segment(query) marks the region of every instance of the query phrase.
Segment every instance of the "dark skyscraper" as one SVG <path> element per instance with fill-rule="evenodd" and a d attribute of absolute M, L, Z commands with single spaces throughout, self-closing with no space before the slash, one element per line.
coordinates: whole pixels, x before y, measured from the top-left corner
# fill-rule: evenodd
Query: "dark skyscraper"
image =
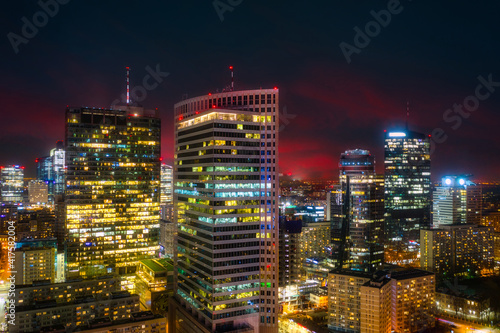
<path fill-rule="evenodd" d="M 430 226 L 431 196 L 430 144 L 430 137 L 413 131 L 406 130 L 402 131 L 385 132 L 385 139 L 385 225 L 386 246 L 395 253 L 402 255 L 404 262 L 398 262 L 405 264 L 418 264 L 417 257 L 419 249 L 418 245 L 421 228 Z M 393 258 L 388 260 L 394 262 Z"/>
<path fill-rule="evenodd" d="M 278 232 L 279 228 L 278 209 L 278 89 L 259 89 L 261 90 L 231 91 L 197 97 L 180 102 L 175 105 L 175 129 L 176 153 L 174 179 L 177 230 L 176 267 L 176 298 L 178 302 L 175 324 L 179 332 L 230 332 L 252 328 L 254 332 L 269 333 L 278 331 Z"/>
<path fill-rule="evenodd" d="M 384 178 L 375 174 L 375 160 L 368 150 L 357 149 L 348 150 L 340 155 L 339 170 L 339 188 L 342 194 L 342 199 L 339 203 L 335 195 L 331 196 L 335 200 L 329 203 L 336 214 L 332 214 L 332 232 L 333 238 L 334 259 L 340 267 L 364 271 L 374 270 L 384 261 L 383 235 L 384 207 Z"/>
<path fill-rule="evenodd" d="M 160 195 L 160 122 L 157 111 L 125 106 L 122 110 L 79 108 L 67 108 L 66 113 L 66 140 L 67 189 L 65 199 L 67 258 L 67 277 L 81 276 L 87 278 L 112 273 L 121 274 L 124 281 L 132 279 L 139 260 L 153 256 L 158 250 L 159 207 Z"/>

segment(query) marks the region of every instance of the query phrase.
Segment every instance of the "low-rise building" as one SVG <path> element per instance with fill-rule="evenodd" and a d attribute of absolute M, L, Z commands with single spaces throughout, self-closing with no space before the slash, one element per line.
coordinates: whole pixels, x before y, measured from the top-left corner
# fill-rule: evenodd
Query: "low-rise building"
<path fill-rule="evenodd" d="M 56 325 L 62 325 L 68 330 L 73 330 L 77 327 L 87 324 L 90 320 L 106 317 L 112 320 L 121 320 L 130 318 L 132 312 L 140 312 L 139 295 L 133 295 L 126 291 L 119 292 L 112 292 L 108 298 L 98 299 L 91 296 L 85 297 L 77 297 L 73 302 L 65 303 L 59 303 L 55 300 L 44 301 L 36 302 L 32 304 L 16 307 L 16 325 L 11 325 L 10 332 L 40 332 L 44 327 Z"/>
<path fill-rule="evenodd" d="M 112 321 L 108 318 L 104 318 L 92 321 L 86 326 L 77 329 L 73 332 L 92 333 L 140 333 L 166 333 L 168 325 L 166 318 L 159 315 L 156 315 L 149 311 L 132 313 L 129 319 Z"/>
<path fill-rule="evenodd" d="M 438 313 L 446 316 L 450 316 L 471 322 L 482 322 L 488 324 L 490 321 L 493 314 L 490 307 L 490 297 L 484 294 L 470 293 L 472 289 L 462 286 L 455 285 L 450 288 L 444 287 L 438 288 L 436 292 L 436 309 Z"/>
<path fill-rule="evenodd" d="M 78 298 L 87 297 L 92 297 L 97 300 L 109 298 L 112 292 L 120 291 L 120 278 L 109 276 L 104 276 L 99 278 L 91 280 L 85 280 L 81 279 L 73 280 L 69 280 L 63 283 L 51 283 L 46 281 L 38 282 L 28 285 L 16 285 L 16 307 L 25 305 L 36 304 L 43 302 L 54 301 L 58 304 L 69 304 L 76 301 Z"/>
<path fill-rule="evenodd" d="M 15 250 L 14 274 L 15 276 L 16 284 L 30 284 L 36 281 L 48 280 L 52 283 L 54 283 L 56 278 L 56 249 L 53 247 L 23 247 Z"/>
<path fill-rule="evenodd" d="M 422 229 L 420 232 L 420 240 L 421 256 L 420 258 L 421 268 L 435 273 L 438 280 L 454 279 L 454 277 L 463 278 L 486 276 L 491 275 L 494 269 L 494 235 L 492 227 L 487 227 L 467 224 L 465 225 L 457 225 L 443 226 L 438 229 Z"/>
<path fill-rule="evenodd" d="M 434 315 L 435 287 L 434 273 L 413 269 L 404 269 L 394 266 L 388 269 L 371 274 L 357 271 L 343 270 L 332 271 L 329 276 L 328 294 L 329 298 L 329 319 L 328 326 L 330 330 L 337 332 L 357 333 L 362 332 L 373 332 L 388 333 L 392 331 L 399 332 L 416 332 L 434 327 L 435 319 Z"/>
<path fill-rule="evenodd" d="M 149 310 L 154 310 L 156 300 L 163 294 L 170 294 L 173 290 L 173 263 L 171 259 L 146 259 L 139 261 L 138 270 L 136 274 L 135 287 L 135 292 L 140 295 L 141 304 Z"/>

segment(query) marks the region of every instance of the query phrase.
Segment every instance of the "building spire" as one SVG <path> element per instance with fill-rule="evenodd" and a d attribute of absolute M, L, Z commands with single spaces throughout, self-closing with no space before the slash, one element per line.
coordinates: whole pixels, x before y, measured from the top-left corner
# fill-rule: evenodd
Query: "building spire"
<path fill-rule="evenodd" d="M 128 106 L 130 102 L 130 82 L 129 78 L 130 68 L 128 67 L 126 67 L 127 75 L 127 97 L 126 101 L 127 105 Z"/>
<path fill-rule="evenodd" d="M 406 114 L 406 129 L 408 132 L 409 128 L 409 123 L 408 125 L 409 119 L 409 115 L 410 111 L 409 106 L 409 101 L 407 101 Z"/>
<path fill-rule="evenodd" d="M 234 91 L 234 77 L 233 66 L 229 66 L 229 68 L 231 72 L 231 91 Z"/>

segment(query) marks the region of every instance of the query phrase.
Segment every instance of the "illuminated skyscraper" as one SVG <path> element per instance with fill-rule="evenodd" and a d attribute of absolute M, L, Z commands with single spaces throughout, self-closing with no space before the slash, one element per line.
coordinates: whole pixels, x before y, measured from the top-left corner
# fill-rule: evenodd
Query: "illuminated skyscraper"
<path fill-rule="evenodd" d="M 174 202 L 177 211 L 176 290 L 177 307 L 175 324 L 179 332 L 232 332 L 236 330 L 258 332 L 278 332 L 278 233 L 279 227 L 278 212 L 278 89 L 263 89 L 243 91 L 231 91 L 184 100 L 175 105 L 175 129 L 176 151 L 174 179 Z"/>
<path fill-rule="evenodd" d="M 400 255 L 402 251 L 408 254 L 407 263 L 417 263 L 418 245 L 421 228 L 430 226 L 431 195 L 430 146 L 430 138 L 422 134 L 408 130 L 399 132 L 385 132 L 385 228 L 386 244 Z"/>
<path fill-rule="evenodd" d="M 165 164 L 165 163 L 161 163 L 161 196 L 160 200 L 161 204 L 172 204 L 173 200 L 172 186 L 173 178 L 173 171 L 171 166 Z"/>
<path fill-rule="evenodd" d="M 63 141 L 57 141 L 56 147 L 50 151 L 50 155 L 52 159 L 53 176 L 54 184 L 54 195 L 59 195 L 64 194 L 65 188 L 65 154 L 64 145 Z"/>
<path fill-rule="evenodd" d="M 173 170 L 171 166 L 161 163 L 161 190 L 160 201 L 161 219 L 171 222 L 173 221 Z"/>
<path fill-rule="evenodd" d="M 36 159 L 37 175 L 37 179 L 43 181 L 47 184 L 49 201 L 51 203 L 55 203 L 55 195 L 60 195 L 64 194 L 66 184 L 65 175 L 66 171 L 65 164 L 65 153 L 63 141 L 60 140 L 56 142 L 56 148 L 53 148 L 50 152 L 50 156 L 41 157 Z"/>
<path fill-rule="evenodd" d="M 11 165 L 13 166 L 0 167 L 1 200 L 4 203 L 20 203 L 23 201 L 24 179 L 24 167 L 17 165 Z"/>
<path fill-rule="evenodd" d="M 79 108 L 67 108 L 66 113 L 66 145 L 67 187 L 65 199 L 67 258 L 68 279 L 75 276 L 90 277 L 113 273 L 121 274 L 125 280 L 135 272 L 139 260 L 151 257 L 158 251 L 159 205 L 160 197 L 160 121 L 157 111 L 125 106 L 122 110 Z"/>
<path fill-rule="evenodd" d="M 462 224 L 467 223 L 467 187 L 473 183 L 465 176 L 447 176 L 442 178 L 442 185 L 436 187 L 433 193 L 433 200 L 432 223 L 435 228 L 443 225 Z"/>
<path fill-rule="evenodd" d="M 384 259 L 383 237 L 384 217 L 384 181 L 383 177 L 375 174 L 375 160 L 368 150 L 354 149 L 341 154 L 339 166 L 339 187 L 342 193 L 341 201 L 330 202 L 332 210 L 338 213 L 333 215 L 332 221 L 333 235 L 333 250 L 334 260 L 339 267 L 350 268 L 355 270 L 368 271 L 376 270 L 378 266 L 382 264 Z"/>
<path fill-rule="evenodd" d="M 46 183 L 48 187 L 48 196 L 51 203 L 54 201 L 53 194 L 54 196 L 54 185 L 55 179 L 54 181 L 53 164 L 53 158 L 50 156 L 47 156 L 35 159 L 37 171 L 37 179 Z"/>

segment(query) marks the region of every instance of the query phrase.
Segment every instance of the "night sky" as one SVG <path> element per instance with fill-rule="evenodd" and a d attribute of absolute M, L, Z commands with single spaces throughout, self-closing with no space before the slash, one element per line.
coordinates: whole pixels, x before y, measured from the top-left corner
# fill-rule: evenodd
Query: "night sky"
<path fill-rule="evenodd" d="M 36 15 L 42 9 L 36 1 L 12 1 L 5 4 L 1 13 L 0 112 L 0 164 L 21 164 L 26 166 L 28 176 L 35 176 L 35 158 L 46 155 L 64 135 L 65 106 L 108 107 L 125 92 L 125 66 L 131 66 L 131 86 L 142 85 L 148 67 L 169 73 L 140 103 L 147 108 L 159 108 L 162 118 L 162 154 L 167 163 L 173 160 L 173 105 L 185 95 L 192 97 L 223 89 L 230 81 L 229 64 L 235 67 L 235 89 L 246 89 L 279 87 L 282 118 L 280 137 L 280 170 L 304 178 L 337 178 L 339 154 L 348 148 L 369 148 L 376 157 L 378 172 L 383 170 L 383 130 L 405 125 L 406 103 L 410 102 L 410 129 L 429 134 L 437 130 L 439 141 L 431 157 L 434 181 L 446 174 L 471 173 L 478 180 L 499 180 L 500 148 L 500 26 L 497 21 L 500 5 L 497 1 L 435 1 L 402 0 L 399 5 L 393 1 L 303 1 L 223 0 L 214 2 L 220 7 L 231 6 L 220 17 L 212 1 L 132 1 L 60 0 L 58 12 L 43 23 L 44 15 Z M 19 43 L 17 54 L 10 40 L 14 34 L 23 38 L 23 17 L 33 23 L 33 14 L 40 24 L 37 33 Z M 355 39 L 357 26 L 364 34 L 367 23 L 375 20 L 371 13 L 389 9 L 394 12 L 383 25 L 368 24 L 370 40 Z M 473 111 L 460 114 L 445 110 L 465 101 Z M 347 62 L 340 46 L 342 42 L 358 47 Z M 474 106 L 479 76 L 494 83 L 478 88 L 483 100 Z M 443 115 L 456 118 L 452 121 L 444 122 Z"/>

